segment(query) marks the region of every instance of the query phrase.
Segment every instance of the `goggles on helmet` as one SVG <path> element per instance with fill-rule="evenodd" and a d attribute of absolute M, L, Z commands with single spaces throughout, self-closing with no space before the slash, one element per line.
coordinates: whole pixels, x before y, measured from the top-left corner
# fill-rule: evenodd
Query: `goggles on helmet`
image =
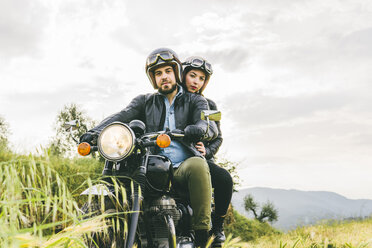
<path fill-rule="evenodd" d="M 147 58 L 147 66 L 151 66 L 156 64 L 160 58 L 165 62 L 167 62 L 173 60 L 175 58 L 173 54 L 171 52 L 167 51 L 165 51 L 155 54 L 152 55 Z"/>
<path fill-rule="evenodd" d="M 191 66 L 195 68 L 199 68 L 206 71 L 207 73 L 211 74 L 213 73 L 212 66 L 209 62 L 200 58 L 190 58 L 190 59 L 184 62 L 183 65 L 187 66 Z"/>

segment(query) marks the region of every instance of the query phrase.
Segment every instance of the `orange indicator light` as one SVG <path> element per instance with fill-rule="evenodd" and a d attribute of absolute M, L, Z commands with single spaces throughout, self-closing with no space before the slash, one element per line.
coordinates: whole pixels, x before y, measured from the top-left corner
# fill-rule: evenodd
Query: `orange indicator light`
<path fill-rule="evenodd" d="M 166 134 L 161 134 L 157 137 L 156 141 L 157 145 L 162 148 L 165 148 L 169 146 L 171 142 L 171 141 L 170 137 Z"/>
<path fill-rule="evenodd" d="M 91 148 L 90 144 L 86 142 L 82 142 L 84 143 L 80 143 L 78 146 L 78 152 L 81 156 L 85 156 L 90 154 Z"/>

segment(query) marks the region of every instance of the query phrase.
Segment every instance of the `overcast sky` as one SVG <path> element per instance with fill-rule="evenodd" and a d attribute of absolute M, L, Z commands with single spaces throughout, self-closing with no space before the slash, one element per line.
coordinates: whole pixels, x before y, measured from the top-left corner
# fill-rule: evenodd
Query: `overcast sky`
<path fill-rule="evenodd" d="M 223 114 L 222 127 L 224 142 L 220 150 L 220 156 L 239 163 L 239 170 L 243 187 L 262 186 L 275 188 L 334 191 L 350 198 L 372 198 L 372 47 L 372 2 L 361 0 L 309 0 L 191 1 L 55 0 L 0 0 L 0 115 L 9 123 L 12 133 L 10 139 L 14 148 L 20 152 L 28 152 L 48 143 L 53 133 L 53 124 L 58 113 L 66 103 L 77 103 L 93 119 L 99 120 L 125 107 L 135 95 L 153 91 L 144 69 L 146 56 L 157 47 L 169 47 L 177 52 L 181 60 L 192 55 L 205 56 L 212 64 L 215 71 L 204 94 L 216 102 Z"/>

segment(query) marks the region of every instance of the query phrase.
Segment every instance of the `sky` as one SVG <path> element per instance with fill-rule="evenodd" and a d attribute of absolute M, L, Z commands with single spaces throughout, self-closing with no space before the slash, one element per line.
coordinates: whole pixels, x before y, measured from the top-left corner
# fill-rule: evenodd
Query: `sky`
<path fill-rule="evenodd" d="M 67 104 L 76 102 L 92 119 L 99 120 L 122 109 L 137 95 L 154 91 L 145 73 L 146 56 L 157 47 L 168 47 L 177 52 L 182 61 L 192 55 L 204 56 L 213 65 L 214 73 L 205 91 L 205 96 L 214 100 L 222 113 L 221 123 L 224 142 L 217 156 L 237 163 L 242 188 L 256 186 L 288 189 L 332 191 L 353 199 L 365 198 L 372 199 L 372 72 L 372 2 L 361 0 L 304 0 L 198 1 L 194 0 L 186 1 L 64 0 L 0 0 L 0 115 L 9 125 L 11 132 L 10 139 L 13 149 L 22 153 L 34 152 L 39 147 L 46 146 L 55 132 L 53 128 L 58 112 Z"/>

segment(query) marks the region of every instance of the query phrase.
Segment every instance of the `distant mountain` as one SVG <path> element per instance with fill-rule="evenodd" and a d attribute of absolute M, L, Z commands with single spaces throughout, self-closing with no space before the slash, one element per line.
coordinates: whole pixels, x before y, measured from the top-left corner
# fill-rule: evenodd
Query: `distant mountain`
<path fill-rule="evenodd" d="M 286 230 L 293 229 L 297 226 L 314 224 L 319 221 L 325 219 L 333 219 L 340 220 L 348 218 L 355 218 L 369 216 L 372 214 L 372 200 L 363 199 L 359 200 L 353 200 L 332 192 L 320 191 L 306 191 L 292 190 L 276 189 L 260 187 L 253 188 L 242 189 L 233 194 L 232 204 L 239 213 L 248 217 L 253 217 L 244 210 L 244 197 L 249 194 L 253 195 L 255 201 L 261 204 L 269 201 L 273 203 L 279 214 L 279 220 L 272 225 L 275 227 L 282 230 Z"/>

